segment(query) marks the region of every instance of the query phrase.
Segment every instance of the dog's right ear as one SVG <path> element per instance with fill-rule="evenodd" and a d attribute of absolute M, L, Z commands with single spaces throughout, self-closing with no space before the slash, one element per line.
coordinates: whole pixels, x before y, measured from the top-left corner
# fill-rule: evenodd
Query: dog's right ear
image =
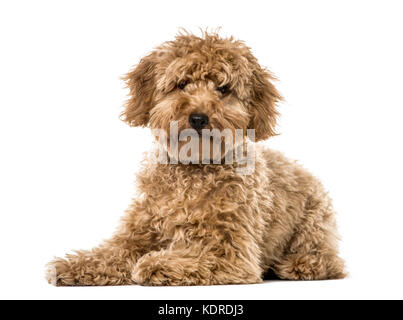
<path fill-rule="evenodd" d="M 147 126 L 149 119 L 149 112 L 154 105 L 155 79 L 155 70 L 157 63 L 157 59 L 155 53 L 151 53 L 151 54 L 143 58 L 133 70 L 126 74 L 123 78 L 129 90 L 129 99 L 126 101 L 125 108 L 121 115 L 123 121 L 127 122 L 131 126 Z"/>

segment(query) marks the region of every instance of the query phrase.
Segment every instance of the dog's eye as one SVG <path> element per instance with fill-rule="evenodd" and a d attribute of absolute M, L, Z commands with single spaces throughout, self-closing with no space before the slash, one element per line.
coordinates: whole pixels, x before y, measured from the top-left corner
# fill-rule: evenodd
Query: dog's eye
<path fill-rule="evenodd" d="M 177 87 L 181 90 L 183 90 L 186 86 L 188 83 L 187 81 L 182 81 L 178 83 Z"/>
<path fill-rule="evenodd" d="M 228 93 L 229 91 L 229 90 L 228 86 L 219 86 L 221 87 L 217 87 L 217 89 L 220 93 L 224 95 Z"/>

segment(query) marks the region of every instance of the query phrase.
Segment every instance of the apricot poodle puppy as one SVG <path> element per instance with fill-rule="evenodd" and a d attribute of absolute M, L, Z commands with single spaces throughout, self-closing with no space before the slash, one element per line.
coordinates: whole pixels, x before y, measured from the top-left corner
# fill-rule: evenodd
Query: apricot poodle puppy
<path fill-rule="evenodd" d="M 294 280 L 336 279 L 345 277 L 344 262 L 338 255 L 336 226 L 331 201 L 319 181 L 295 162 L 246 138 L 243 142 L 255 145 L 253 174 L 239 172 L 237 164 L 191 163 L 164 163 L 146 160 L 138 177 L 138 194 L 123 218 L 120 227 L 113 237 L 94 249 L 67 255 L 65 259 L 57 258 L 47 265 L 48 282 L 58 286 L 143 285 L 200 285 L 261 283 L 265 273 L 271 270 L 280 278 Z M 164 43 L 143 59 L 125 78 L 130 94 L 123 113 L 124 120 L 131 126 L 140 126 L 167 131 L 174 120 L 180 131 L 193 128 L 199 134 L 205 129 L 254 130 L 255 142 L 273 137 L 277 114 L 276 105 L 282 98 L 273 84 L 274 77 L 265 69 L 260 66 L 248 47 L 241 41 L 221 37 L 214 33 L 204 33 L 200 37 L 186 33 L 177 35 L 175 40 Z M 169 158 L 173 160 L 176 156 L 169 152 Z M 179 145 L 179 149 L 184 146 L 183 140 Z"/>

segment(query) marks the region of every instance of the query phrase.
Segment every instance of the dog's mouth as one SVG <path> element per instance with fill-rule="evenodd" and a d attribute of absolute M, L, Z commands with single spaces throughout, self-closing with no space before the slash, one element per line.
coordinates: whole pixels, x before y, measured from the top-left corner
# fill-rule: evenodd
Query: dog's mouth
<path fill-rule="evenodd" d="M 202 130 L 204 129 L 194 129 L 199 136 L 199 137 L 202 136 Z"/>
<path fill-rule="evenodd" d="M 206 126 L 208 127 L 201 128 L 196 129 L 189 126 L 183 127 L 184 128 L 179 128 L 179 132 L 178 130 L 179 136 L 181 133 L 186 134 L 194 134 L 201 138 L 203 134 L 203 133 L 207 134 L 216 128 L 210 125 Z"/>

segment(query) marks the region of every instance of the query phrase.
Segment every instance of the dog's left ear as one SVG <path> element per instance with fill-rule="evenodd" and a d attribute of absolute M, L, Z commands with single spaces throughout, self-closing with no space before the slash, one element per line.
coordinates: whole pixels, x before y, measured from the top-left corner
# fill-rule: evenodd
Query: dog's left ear
<path fill-rule="evenodd" d="M 251 93 L 251 97 L 249 105 L 251 117 L 248 127 L 250 129 L 255 129 L 255 140 L 257 141 L 266 139 L 271 136 L 275 135 L 274 127 L 275 127 L 278 114 L 276 107 L 277 102 L 281 101 L 282 97 L 272 83 L 276 79 L 270 73 L 261 67 L 253 56 L 250 56 L 248 60 L 252 66 L 251 85 L 252 86 Z"/>
<path fill-rule="evenodd" d="M 121 115 L 123 120 L 132 126 L 147 126 L 149 119 L 149 112 L 154 105 L 155 79 L 155 70 L 157 63 L 157 58 L 155 52 L 143 58 L 135 68 L 124 76 L 123 79 L 126 83 L 129 90 L 129 98 L 125 105 L 125 109 Z"/>

